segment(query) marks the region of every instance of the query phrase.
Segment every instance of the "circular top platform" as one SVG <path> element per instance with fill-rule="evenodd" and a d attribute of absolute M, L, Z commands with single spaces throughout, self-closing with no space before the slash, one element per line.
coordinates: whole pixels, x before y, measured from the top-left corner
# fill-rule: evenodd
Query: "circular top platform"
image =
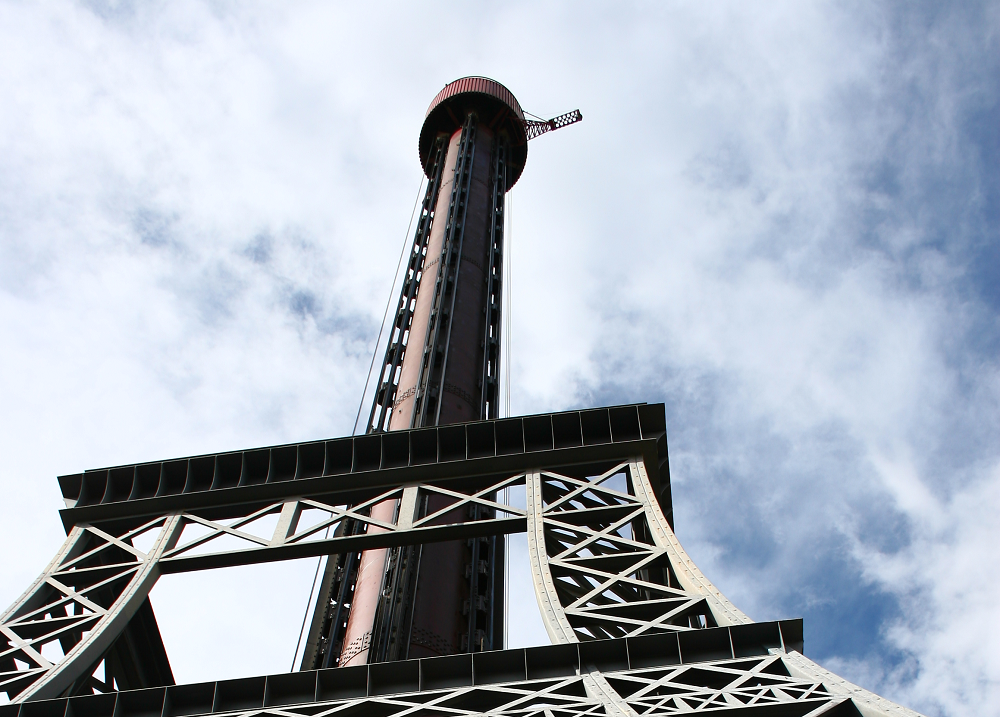
<path fill-rule="evenodd" d="M 420 133 L 419 144 L 420 159 L 424 170 L 428 174 L 431 150 L 435 137 L 442 132 L 450 135 L 460 129 L 468 112 L 473 111 L 478 115 L 479 121 L 498 133 L 505 131 L 510 141 L 509 172 L 508 189 L 514 185 L 522 173 L 527 158 L 527 140 L 522 109 L 514 96 L 506 87 L 492 79 L 481 77 L 465 77 L 452 82 L 445 86 L 430 104 Z"/>

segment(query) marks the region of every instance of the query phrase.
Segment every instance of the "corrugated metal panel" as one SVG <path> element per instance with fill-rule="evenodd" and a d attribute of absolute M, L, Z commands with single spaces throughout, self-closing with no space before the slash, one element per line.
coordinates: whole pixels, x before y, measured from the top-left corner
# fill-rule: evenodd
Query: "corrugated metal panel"
<path fill-rule="evenodd" d="M 452 82 L 445 86 L 434 99 L 427 110 L 427 116 L 444 100 L 462 93 L 471 92 L 489 95 L 501 101 L 511 108 L 520 120 L 524 119 L 523 112 L 518 102 L 514 96 L 506 87 L 492 79 L 483 77 L 466 77 Z"/>

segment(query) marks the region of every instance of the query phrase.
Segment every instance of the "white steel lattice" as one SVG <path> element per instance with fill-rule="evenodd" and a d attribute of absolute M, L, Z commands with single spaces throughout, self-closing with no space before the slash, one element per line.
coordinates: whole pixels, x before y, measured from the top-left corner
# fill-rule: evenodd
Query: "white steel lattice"
<path fill-rule="evenodd" d="M 419 484 L 385 490 L 350 507 L 313 498 L 298 498 L 247 508 L 233 516 L 232 508 L 224 518 L 213 517 L 218 509 L 190 510 L 157 517 L 135 527 L 84 525 L 74 527 L 56 558 L 34 584 L 0 619 L 0 690 L 20 699 L 56 696 L 83 680 L 99 692 L 118 689 L 111 678 L 94 673 L 103 666 L 100 660 L 150 592 L 160 574 L 326 554 L 346 545 L 377 547 L 432 540 L 441 535 L 510 532 L 523 528 L 526 511 L 497 501 L 504 488 L 524 481 L 523 473 L 488 484 L 467 495 L 439 485 Z M 394 522 L 379 521 L 366 515 L 372 505 L 389 499 L 400 500 L 401 509 Z M 347 519 L 356 521 L 358 535 L 349 538 L 323 537 Z M 418 510 L 426 495 L 445 496 L 445 507 L 424 515 Z M 470 505 L 488 508 L 492 517 L 474 521 L 464 519 Z M 152 533 L 157 535 L 148 553 L 135 548 L 132 541 Z M 305 513 L 319 514 L 319 519 L 302 525 Z"/>
<path fill-rule="evenodd" d="M 319 680 L 300 706 L 262 704 L 254 709 L 229 709 L 216 697 L 197 713 L 262 714 L 302 717 L 329 715 L 387 717 L 506 715 L 513 717 L 651 716 L 748 710 L 765 715 L 858 715 L 917 715 L 824 671 L 781 640 L 747 655 L 736 642 L 736 631 L 759 629 L 705 578 L 680 546 L 661 510 L 646 471 L 648 456 L 472 475 L 464 485 L 453 478 L 392 485 L 360 493 L 353 487 L 349 500 L 337 492 L 260 502 L 190 507 L 140 519 L 75 524 L 54 562 L 0 620 L 0 688 L 17 702 L 115 691 L 121 688 L 108 650 L 143 604 L 159 574 L 243 564 L 526 530 L 537 599 L 552 642 L 580 651 L 575 673 L 545 680 L 512 679 L 502 684 L 477 684 L 470 666 L 465 685 L 447 689 L 407 687 L 371 692 L 349 699 L 323 698 Z M 610 638 L 675 642 L 648 668 L 628 641 L 631 669 L 599 668 L 585 660 L 584 643 Z M 724 641 L 719 655 L 687 650 L 685 639 L 708 635 Z M 369 508 L 390 499 L 399 506 L 391 521 L 372 519 Z M 516 486 L 525 485 L 526 507 L 517 507 L 502 500 Z M 106 717 L 130 717 L 127 698 L 105 693 L 101 698 L 127 700 Z M 167 699 L 160 693 L 145 690 L 143 700 Z"/>
<path fill-rule="evenodd" d="M 0 688 L 11 694 L 33 695 L 38 687 L 47 685 L 49 695 L 59 694 L 96 665 L 148 595 L 159 574 L 158 559 L 178 538 L 181 521 L 178 516 L 162 516 L 115 535 L 90 524 L 74 527 L 57 556 L 32 586 L 0 619 L 0 634 L 6 644 L 0 643 Z M 134 547 L 133 540 L 151 532 L 156 535 L 150 550 L 146 553 Z M 114 686 L 97 679 L 98 688 L 110 689 Z"/>
<path fill-rule="evenodd" d="M 536 589 L 550 637 L 555 642 L 569 642 L 752 622 L 703 577 L 691 570 L 692 565 L 657 508 L 647 497 L 652 494 L 640 459 L 624 461 L 596 475 L 533 471 L 527 477 L 529 547 Z"/>

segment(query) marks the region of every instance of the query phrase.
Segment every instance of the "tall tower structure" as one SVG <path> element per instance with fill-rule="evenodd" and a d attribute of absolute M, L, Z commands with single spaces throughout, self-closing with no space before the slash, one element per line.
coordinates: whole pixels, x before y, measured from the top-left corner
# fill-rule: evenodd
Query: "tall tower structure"
<path fill-rule="evenodd" d="M 427 186 L 366 430 L 363 435 L 98 469 L 59 477 L 67 541 L 40 576 L 0 618 L 1 717 L 184 717 L 201 715 L 307 717 L 338 715 L 385 717 L 514 717 L 663 716 L 701 712 L 786 716 L 917 715 L 840 678 L 805 658 L 802 619 L 756 623 L 725 598 L 685 553 L 674 532 L 664 405 L 639 404 L 498 419 L 504 196 L 523 171 L 529 138 L 582 119 L 578 110 L 545 122 L 527 120 L 513 94 L 492 79 L 466 78 L 447 85 L 430 105 L 418 143 Z M 160 574 L 328 555 L 301 669 L 297 672 L 177 686 L 148 595 Z M 551 645 L 517 650 L 502 644 L 504 539 L 525 531 L 535 595 Z"/>
<path fill-rule="evenodd" d="M 503 270 L 505 196 L 524 170 L 529 138 L 583 119 L 578 110 L 544 122 L 527 120 L 516 98 L 506 87 L 489 78 L 467 77 L 447 84 L 431 102 L 419 135 L 418 150 L 427 185 L 367 427 L 369 433 L 497 418 Z M 302 663 L 304 669 L 500 648 L 504 613 L 502 584 L 504 535 L 482 540 L 451 541 L 409 548 L 371 550 L 359 555 L 329 557 Z M 390 522 L 400 509 L 399 501 L 387 501 L 372 507 L 372 516 Z M 429 496 L 418 512 L 438 512 L 450 504 L 445 496 Z M 460 522 L 468 517 L 454 512 L 447 519 Z"/>

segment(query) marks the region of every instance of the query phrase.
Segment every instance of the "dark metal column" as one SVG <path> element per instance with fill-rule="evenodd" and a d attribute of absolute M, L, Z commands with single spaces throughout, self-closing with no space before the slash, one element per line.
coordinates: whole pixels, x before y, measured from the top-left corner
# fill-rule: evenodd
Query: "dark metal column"
<path fill-rule="evenodd" d="M 429 153 L 429 180 L 421 206 L 421 213 L 418 221 L 384 358 L 375 397 L 368 421 L 368 432 L 385 430 L 391 415 L 411 329 L 418 292 L 424 272 L 425 258 L 434 221 L 447 149 L 446 139 L 442 137 L 435 141 Z M 355 594 L 359 567 L 362 563 L 362 553 L 334 554 L 328 558 L 301 664 L 303 670 L 340 665 Z M 384 569 L 385 550 L 369 552 L 367 564 L 382 558 L 382 565 L 374 565 L 366 572 L 380 574 Z M 390 504 L 380 508 L 390 516 L 396 507 Z M 373 620 L 375 600 L 369 595 L 367 601 L 373 605 L 371 613 Z M 369 647 L 362 633 L 361 651 Z"/>
<path fill-rule="evenodd" d="M 430 180 L 367 428 L 370 433 L 463 422 L 497 417 L 503 268 L 504 196 L 523 168 L 526 155 L 526 123 L 516 99 L 498 83 L 482 78 L 467 78 L 448 85 L 433 101 L 421 133 L 421 161 Z M 302 666 L 342 665 L 499 648 L 503 617 L 502 580 L 504 537 L 375 550 L 329 560 Z M 494 517 L 481 508 L 467 514 L 439 494 L 416 506 L 422 514 L 442 512 L 441 521 L 450 523 Z M 373 505 L 370 515 L 387 523 L 397 519 L 398 500 Z"/>

